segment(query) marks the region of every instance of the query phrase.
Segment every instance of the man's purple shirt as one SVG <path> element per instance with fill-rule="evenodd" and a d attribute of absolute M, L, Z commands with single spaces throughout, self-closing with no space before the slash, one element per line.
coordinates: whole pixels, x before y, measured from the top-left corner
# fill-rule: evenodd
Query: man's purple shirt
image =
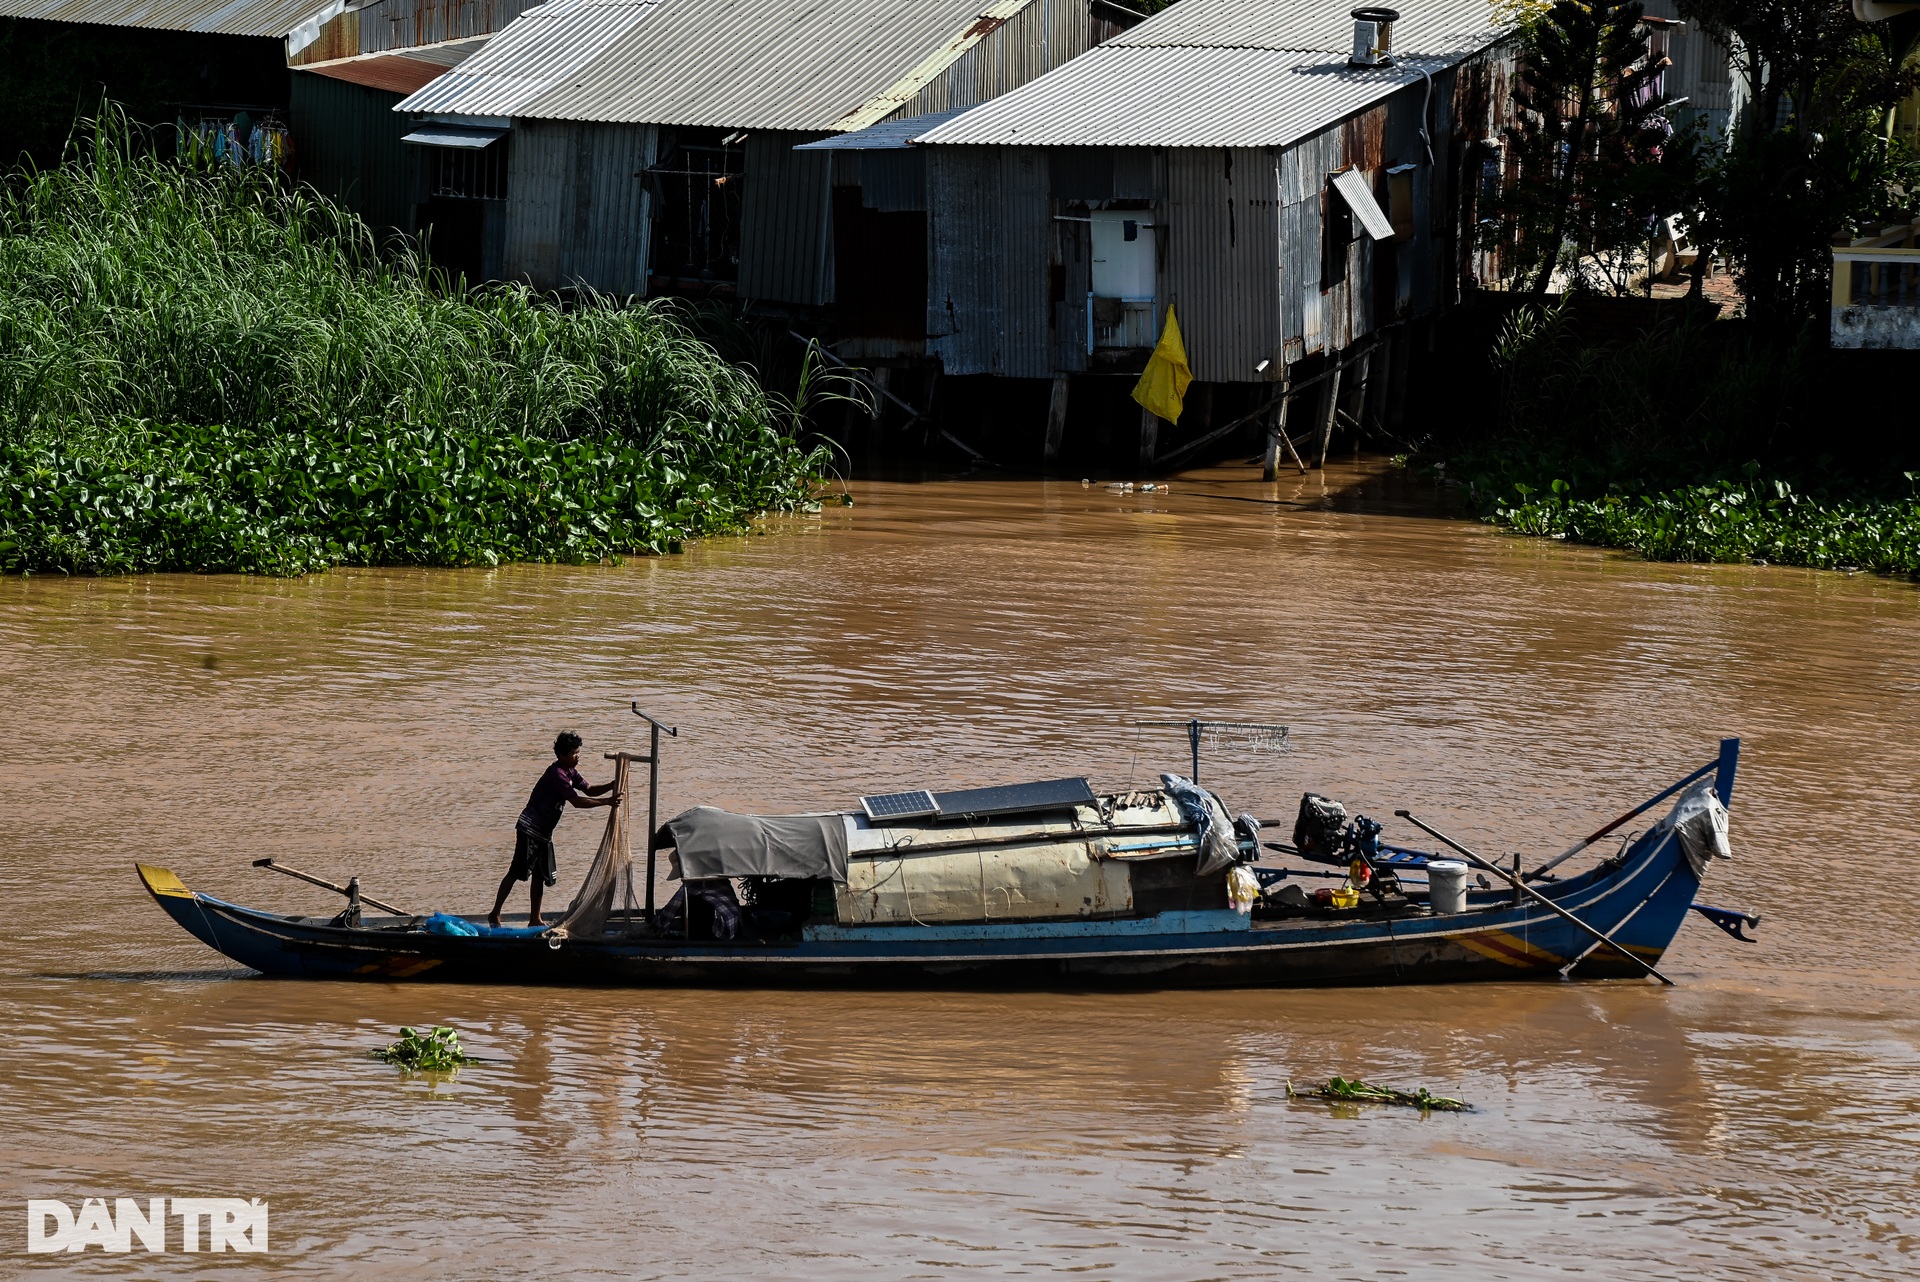
<path fill-rule="evenodd" d="M 568 769 L 556 761 L 548 767 L 534 787 L 528 802 L 519 819 L 519 825 L 543 837 L 550 838 L 558 823 L 570 798 L 585 792 L 588 783 L 577 769 Z"/>

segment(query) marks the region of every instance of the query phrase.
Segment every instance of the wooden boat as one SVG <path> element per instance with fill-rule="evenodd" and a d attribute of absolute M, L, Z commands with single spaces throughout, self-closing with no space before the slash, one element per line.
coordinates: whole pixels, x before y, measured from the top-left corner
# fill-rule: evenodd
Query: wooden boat
<path fill-rule="evenodd" d="M 181 927 L 229 959 L 273 977 L 533 984 L 1035 988 L 1276 986 L 1643 976 L 1657 966 L 1695 902 L 1706 860 L 1684 839 L 1678 811 L 1717 805 L 1721 834 L 1732 793 L 1739 741 L 1724 740 L 1720 756 L 1576 846 L 1577 851 L 1676 794 L 1675 810 L 1593 867 L 1560 880 L 1542 868 L 1508 880 L 1468 891 L 1461 911 L 1438 912 L 1416 877 L 1445 854 L 1368 842 L 1368 820 L 1349 826 L 1347 849 L 1317 852 L 1249 839 L 1239 824 L 1230 868 L 1202 873 L 1207 835 L 1169 790 L 1056 801 L 1039 810 L 963 809 L 989 789 L 913 817 L 846 812 L 805 818 L 823 831 L 848 834 L 841 879 L 766 876 L 764 854 L 719 841 L 698 868 L 687 815 L 670 822 L 650 846 L 682 841 L 674 857 L 688 877 L 744 867 L 758 891 L 806 889 L 797 912 L 748 912 L 736 938 L 710 938 L 693 911 L 664 927 L 655 914 L 614 911 L 594 938 L 553 931 L 443 934 L 452 917 L 360 916 L 358 902 L 338 918 L 274 915 L 191 890 L 166 868 L 138 866 L 145 888 Z M 1397 892 L 1362 895 L 1356 907 L 1275 901 L 1275 886 L 1336 880 L 1356 852 Z M 1702 908 L 1732 935 L 1747 915 Z M 980 892 L 975 904 L 964 869 L 978 865 Z M 1253 903 L 1244 902 L 1248 877 L 1265 884 Z"/>

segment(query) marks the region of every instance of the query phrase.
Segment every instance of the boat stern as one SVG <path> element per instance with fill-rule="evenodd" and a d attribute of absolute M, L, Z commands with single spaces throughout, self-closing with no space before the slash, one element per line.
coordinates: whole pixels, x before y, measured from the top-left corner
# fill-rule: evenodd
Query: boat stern
<path fill-rule="evenodd" d="M 186 886 L 172 870 L 161 866 L 135 863 L 136 870 L 146 890 L 177 924 L 205 944 L 218 950 L 219 946 L 204 912 L 200 911 L 198 896 Z"/>

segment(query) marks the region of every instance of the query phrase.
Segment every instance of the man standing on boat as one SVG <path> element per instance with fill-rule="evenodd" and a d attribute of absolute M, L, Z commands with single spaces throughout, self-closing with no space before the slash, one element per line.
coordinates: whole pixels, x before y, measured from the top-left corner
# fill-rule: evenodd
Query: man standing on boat
<path fill-rule="evenodd" d="M 582 738 L 572 732 L 561 732 L 554 742 L 555 761 L 538 780 L 516 824 L 516 844 L 512 864 L 499 886 L 495 904 L 488 918 L 489 925 L 498 926 L 502 909 L 516 881 L 530 881 L 529 926 L 544 926 L 540 911 L 544 888 L 556 884 L 557 864 L 552 835 L 568 803 L 581 808 L 611 807 L 621 799 L 616 795 L 607 796 L 615 787 L 615 781 L 590 787 L 578 768 Z"/>

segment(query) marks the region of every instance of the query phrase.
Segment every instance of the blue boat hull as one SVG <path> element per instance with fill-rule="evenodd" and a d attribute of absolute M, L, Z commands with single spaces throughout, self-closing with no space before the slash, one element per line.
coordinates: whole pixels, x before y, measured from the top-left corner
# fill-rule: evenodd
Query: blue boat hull
<path fill-rule="evenodd" d="M 1351 914 L 1217 927 L 1220 914 L 1167 914 L 1145 921 L 1048 923 L 937 930 L 907 925 L 836 933 L 836 937 L 760 942 L 627 938 L 587 941 L 529 937 L 445 936 L 376 923 L 350 928 L 259 912 L 188 890 L 165 869 L 140 869 L 155 900 L 190 934 L 241 965 L 278 977 L 568 985 L 916 988 L 1217 988 L 1453 982 L 1557 977 L 1565 969 L 1582 978 L 1639 977 L 1645 972 L 1546 908 L 1503 891 L 1473 895 L 1464 913 L 1440 916 L 1419 912 L 1384 918 Z M 1546 896 L 1656 966 L 1683 922 L 1700 883 L 1674 836 L 1658 827 L 1598 868 L 1540 888 Z"/>

